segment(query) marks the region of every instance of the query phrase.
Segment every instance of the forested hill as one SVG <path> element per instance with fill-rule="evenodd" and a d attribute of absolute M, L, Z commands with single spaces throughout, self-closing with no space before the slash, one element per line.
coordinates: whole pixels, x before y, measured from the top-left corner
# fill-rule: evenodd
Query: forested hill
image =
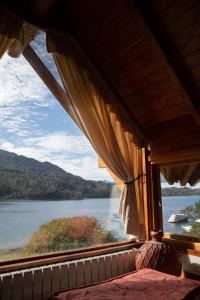
<path fill-rule="evenodd" d="M 119 197 L 120 194 L 118 188 L 112 183 L 101 181 L 84 180 L 84 179 L 66 172 L 64 170 L 57 166 L 48 162 L 42 162 L 6 151 L 0 149 L 0 200 L 13 199 L 33 199 L 37 200 L 58 199 L 72 199 L 95 198 L 103 198 L 110 197 L 112 190 L 112 195 Z M 162 196 L 177 196 L 200 195 L 200 189 L 179 188 L 171 187 L 162 189 Z"/>
<path fill-rule="evenodd" d="M 200 197 L 200 189 L 195 188 L 193 189 L 185 187 L 181 187 L 179 188 L 175 187 L 172 187 L 168 188 L 163 188 L 162 191 L 162 196 L 184 196 L 199 195 Z"/>
<path fill-rule="evenodd" d="M 42 162 L 6 151 L 0 149 L 0 200 L 13 199 L 72 199 L 97 198 L 110 197 L 110 194 L 114 184 L 101 181 L 84 180 L 83 178 L 66 172 L 57 166 L 47 162 Z"/>

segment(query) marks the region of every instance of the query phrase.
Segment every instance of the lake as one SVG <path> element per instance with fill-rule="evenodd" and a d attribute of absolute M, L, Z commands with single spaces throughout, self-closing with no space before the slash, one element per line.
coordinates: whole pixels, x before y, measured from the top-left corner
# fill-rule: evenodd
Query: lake
<path fill-rule="evenodd" d="M 104 228 L 114 231 L 118 236 L 120 240 L 127 239 L 127 235 L 123 234 L 123 224 L 118 214 L 119 200 L 118 198 L 113 198 L 109 199 L 95 199 L 52 201 L 18 201 L 0 202 L 0 249 L 1 251 L 23 247 L 34 231 L 36 231 L 41 224 L 43 224 L 52 219 L 78 215 L 87 215 L 96 217 L 101 223 Z M 186 224 L 171 224 L 166 221 L 172 213 L 179 213 L 184 208 L 189 205 L 193 205 L 196 201 L 200 199 L 200 196 L 175 196 L 173 197 L 163 197 L 163 211 L 164 229 L 168 232 L 178 233 L 182 232 L 181 226 Z"/>

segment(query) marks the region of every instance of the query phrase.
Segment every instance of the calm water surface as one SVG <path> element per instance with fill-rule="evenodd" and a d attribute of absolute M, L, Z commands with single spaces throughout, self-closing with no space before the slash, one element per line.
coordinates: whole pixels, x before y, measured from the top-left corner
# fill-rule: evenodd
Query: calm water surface
<path fill-rule="evenodd" d="M 37 230 L 40 225 L 55 218 L 59 218 L 78 215 L 87 215 L 96 217 L 101 223 L 104 228 L 114 231 L 121 240 L 128 238 L 123 232 L 123 225 L 118 214 L 119 199 L 115 198 L 109 199 L 95 199 L 52 201 L 18 201 L 0 202 L 0 250 L 14 249 L 23 246 L 31 236 L 33 232 Z M 189 205 L 193 205 L 196 201 L 200 199 L 200 196 L 192 196 L 186 197 L 182 196 L 174 197 L 163 197 L 163 214 L 165 231 L 174 232 L 178 233 L 183 231 L 181 227 L 186 224 L 171 224 L 166 221 L 172 213 L 179 213 L 184 208 Z"/>

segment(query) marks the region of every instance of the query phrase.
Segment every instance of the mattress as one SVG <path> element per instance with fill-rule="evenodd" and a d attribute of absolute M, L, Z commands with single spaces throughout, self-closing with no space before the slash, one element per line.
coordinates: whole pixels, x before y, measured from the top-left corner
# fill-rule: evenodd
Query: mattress
<path fill-rule="evenodd" d="M 137 272 L 134 272 L 116 279 L 86 287 L 82 288 L 79 288 L 61 292 L 55 295 L 54 298 L 56 300 L 103 300 L 112 300 L 110 299 L 119 300 L 157 300 L 179 300 L 186 299 L 196 300 L 200 299 L 200 282 L 195 280 L 185 279 L 156 271 L 151 269 L 143 269 Z"/>

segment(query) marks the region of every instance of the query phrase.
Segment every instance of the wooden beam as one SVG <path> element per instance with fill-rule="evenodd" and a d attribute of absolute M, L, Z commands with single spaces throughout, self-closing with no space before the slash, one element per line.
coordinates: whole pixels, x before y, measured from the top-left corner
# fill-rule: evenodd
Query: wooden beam
<path fill-rule="evenodd" d="M 23 51 L 23 55 L 33 68 L 49 89 L 55 97 L 62 105 L 66 110 L 65 100 L 67 96 L 62 88 L 53 76 L 49 71 L 35 52 L 31 47 L 31 46 L 28 45 Z"/>
<path fill-rule="evenodd" d="M 197 147 L 191 148 L 190 148 L 183 150 L 175 151 L 159 154 L 155 154 L 151 153 L 150 159 L 152 164 L 158 164 L 161 166 L 168 166 L 175 165 L 186 164 L 194 162 L 200 162 L 200 146 Z"/>
<path fill-rule="evenodd" d="M 65 92 L 52 75 L 32 48 L 29 44 L 23 51 L 23 55 L 43 81 L 63 107 L 68 113 L 68 107 L 65 105 L 68 103 L 67 99 L 67 95 Z M 140 128 L 135 123 L 132 118 L 129 114 L 126 109 L 120 101 L 119 102 L 116 97 L 117 106 L 118 105 L 120 110 L 124 116 L 124 119 L 125 117 L 128 125 L 129 123 L 129 129 L 137 135 L 141 141 L 142 144 L 144 144 L 144 136 Z"/>
<path fill-rule="evenodd" d="M 158 231 L 161 230 L 163 231 L 163 224 L 162 207 L 161 192 L 160 173 L 160 169 L 158 165 L 152 165 L 149 161 L 149 184 L 150 194 L 149 211 L 149 215 L 151 219 L 150 222 L 151 225 L 150 230 Z"/>
<path fill-rule="evenodd" d="M 144 203 L 144 219 L 146 235 L 146 239 L 149 240 L 150 240 L 151 222 L 151 217 L 150 204 L 150 199 L 151 195 L 150 194 L 149 175 L 149 166 L 148 157 L 149 151 L 145 148 L 143 148 L 142 151 L 143 152 L 142 157 L 142 170 L 143 174 L 146 174 L 143 176 L 142 187 L 142 196 Z"/>
<path fill-rule="evenodd" d="M 193 79 L 193 76 L 190 71 L 187 67 L 184 61 L 181 56 L 172 42 L 170 37 L 166 30 L 159 20 L 155 16 L 152 9 L 151 1 L 145 0 L 133 0 L 140 14 L 144 20 L 148 27 L 159 48 L 160 48 L 171 68 L 174 72 L 177 78 L 186 92 L 190 99 L 193 106 L 200 115 L 200 100 L 199 102 L 200 94 L 200 88 Z M 199 118 L 198 121 L 199 123 Z"/>

